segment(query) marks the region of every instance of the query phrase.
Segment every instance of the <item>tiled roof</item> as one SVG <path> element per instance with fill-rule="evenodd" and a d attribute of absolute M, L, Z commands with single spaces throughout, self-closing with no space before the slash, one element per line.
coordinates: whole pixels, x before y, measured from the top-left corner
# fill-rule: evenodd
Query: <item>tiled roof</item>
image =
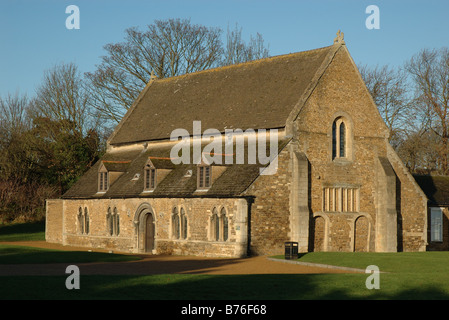
<path fill-rule="evenodd" d="M 223 132 L 227 129 L 261 129 L 284 128 L 306 100 L 338 49 L 340 44 L 318 49 L 268 58 L 246 63 L 198 72 L 176 77 L 158 80 L 151 80 L 109 138 L 108 144 L 120 150 L 121 146 L 139 143 L 148 143 L 148 148 L 121 152 L 109 152 L 84 175 L 64 194 L 62 198 L 91 198 L 138 197 L 189 197 L 198 196 L 225 197 L 240 196 L 260 174 L 260 169 L 267 164 L 238 164 L 234 161 L 217 171 L 223 172 L 214 182 L 208 191 L 197 192 L 197 170 L 195 164 L 184 164 L 174 165 L 170 155 L 170 147 L 165 144 L 156 143 L 155 140 L 168 140 L 174 129 L 184 129 L 193 135 L 193 121 L 201 121 L 201 133 L 210 128 Z M 143 192 L 143 180 L 144 166 L 150 160 L 157 169 L 165 169 L 165 177 L 152 192 Z M 98 171 L 102 163 L 109 172 L 123 172 L 110 186 L 106 193 L 98 193 Z M 278 143 L 279 151 L 289 142 L 288 138 Z M 191 176 L 186 175 L 187 170 L 191 170 Z"/>
<path fill-rule="evenodd" d="M 429 205 L 436 205 L 449 206 L 449 176 L 443 176 L 421 175 L 413 175 L 416 181 L 426 195 L 429 201 Z"/>
<path fill-rule="evenodd" d="M 250 164 L 237 164 L 234 153 L 231 164 L 226 164 L 223 160 L 221 164 L 211 164 L 225 168 L 222 174 L 218 177 L 207 191 L 197 191 L 197 164 L 182 164 L 174 165 L 170 158 L 171 146 L 166 145 L 162 147 L 151 145 L 148 149 L 124 152 L 108 153 L 90 169 L 64 194 L 62 198 L 102 198 L 133 197 L 192 197 L 196 196 L 215 197 L 229 197 L 240 196 L 260 174 L 260 168 L 265 168 L 267 164 L 258 163 Z M 98 171 L 101 163 L 116 163 L 119 162 L 125 164 L 123 173 L 109 188 L 105 193 L 98 193 Z M 151 193 L 144 192 L 144 168 L 149 158 L 156 169 L 170 170 L 164 178 Z M 287 145 L 288 139 L 279 140 L 277 153 Z M 266 155 L 271 156 L 268 142 Z M 189 169 L 192 175 L 185 175 Z M 244 153 L 247 154 L 247 148 L 245 147 Z"/>
<path fill-rule="evenodd" d="M 285 127 L 287 118 L 309 86 L 328 55 L 335 50 L 335 45 L 314 50 L 273 57 L 245 63 L 198 72 L 175 77 L 151 81 L 131 108 L 110 138 L 109 143 L 113 145 L 141 141 L 167 139 L 175 128 L 185 129 L 192 135 L 194 121 L 201 121 L 202 131 L 212 127 L 222 132 L 226 129 L 243 129 L 278 128 Z"/>

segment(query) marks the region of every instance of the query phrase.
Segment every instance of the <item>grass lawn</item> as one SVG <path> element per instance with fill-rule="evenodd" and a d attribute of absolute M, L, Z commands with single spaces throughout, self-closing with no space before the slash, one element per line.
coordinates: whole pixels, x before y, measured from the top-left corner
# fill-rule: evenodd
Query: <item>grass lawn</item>
<path fill-rule="evenodd" d="M 432 300 L 449 298 L 447 275 L 443 278 L 425 276 L 381 274 L 380 279 L 380 289 L 368 290 L 365 286 L 366 275 L 360 274 L 275 275 L 196 275 L 167 274 L 163 275 L 139 276 L 80 276 L 80 290 L 68 290 L 65 286 L 66 276 L 24 276 L 2 277 L 0 287 L 0 299 L 74 299 L 93 300 L 100 299 L 141 300 L 296 300 L 339 300 L 374 299 L 384 300 L 388 299 L 417 300 L 428 299 Z"/>
<path fill-rule="evenodd" d="M 134 256 L 95 252 L 73 251 L 64 251 L 22 246 L 8 245 L 0 244 L 0 264 L 24 264 L 47 263 L 68 263 L 107 262 L 111 262 L 137 260 L 141 258 Z M 36 222 L 34 223 L 29 223 L 2 225 L 0 227 L 0 241 L 12 242 L 17 241 L 45 241 L 45 222 Z"/>
<path fill-rule="evenodd" d="M 53 263 L 77 263 L 100 262 L 113 262 L 124 261 L 139 260 L 140 258 L 136 256 L 96 252 L 76 251 L 64 251 L 31 247 L 11 245 L 4 245 L 0 244 L 0 264 L 30 264 Z"/>
<path fill-rule="evenodd" d="M 80 276 L 80 290 L 67 290 L 65 286 L 66 276 L 26 276 L 0 277 L 0 299 L 110 299 L 133 300 L 137 299 L 162 300 L 229 300 L 323 300 L 384 299 L 421 300 L 449 299 L 449 252 L 424 252 L 416 253 L 312 253 L 303 256 L 299 259 L 304 261 L 361 268 L 374 264 L 387 273 L 380 273 L 380 289 L 366 289 L 365 282 L 370 274 L 361 274 L 259 275 L 203 275 L 173 274 L 142 276 Z"/>
<path fill-rule="evenodd" d="M 45 222 L 36 222 L 34 223 L 21 223 L 4 225 L 0 225 L 0 241 L 45 241 Z"/>
<path fill-rule="evenodd" d="M 100 276 L 80 275 L 80 290 L 67 290 L 64 283 L 69 275 L 53 276 L 0 276 L 0 299 L 8 299 L 12 300 L 27 299 L 51 300 L 74 299 L 90 300 L 94 299 L 147 300 L 306 300 L 322 300 L 387 299 L 422 300 L 449 299 L 449 252 L 383 253 L 326 253 L 318 252 L 300 255 L 299 261 L 342 266 L 364 269 L 370 265 L 377 265 L 381 271 L 380 278 L 380 289 L 367 289 L 365 283 L 370 274 L 343 274 L 243 275 L 168 274 L 145 276 Z M 91 261 L 115 261 L 129 257 L 120 255 L 88 252 L 64 252 L 15 246 L 0 246 L 0 263 L 39 263 L 62 262 L 72 263 Z M 6 235 L 13 237 L 15 230 L 5 233 L 0 226 L 0 240 Z M 31 226 L 26 236 L 40 233 L 31 231 Z M 19 239 L 20 235 L 16 233 L 15 238 Z"/>
<path fill-rule="evenodd" d="M 379 268 L 380 272 L 405 273 L 449 273 L 449 252 L 443 251 L 435 251 L 431 252 L 410 252 L 388 253 L 364 253 L 328 252 L 317 252 L 300 254 L 297 261 L 332 265 L 337 266 L 349 267 L 363 269 L 370 265 L 375 265 Z M 283 259 L 285 256 L 276 256 L 275 258 Z"/>

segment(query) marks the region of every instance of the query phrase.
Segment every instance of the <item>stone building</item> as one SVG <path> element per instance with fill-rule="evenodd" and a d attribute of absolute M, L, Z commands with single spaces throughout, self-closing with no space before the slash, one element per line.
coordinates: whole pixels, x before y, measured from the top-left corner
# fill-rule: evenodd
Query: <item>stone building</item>
<path fill-rule="evenodd" d="M 130 252 L 239 257 L 247 255 L 283 254 L 285 241 L 298 241 L 300 252 L 315 251 L 367 251 L 386 252 L 427 250 L 427 198 L 388 142 L 388 131 L 349 53 L 340 32 L 330 46 L 313 50 L 285 55 L 164 79 L 151 79 L 108 140 L 106 154 L 59 199 L 47 199 L 46 240 L 50 242 Z M 181 155 L 191 161 L 180 161 Z"/>
<path fill-rule="evenodd" d="M 415 179 L 426 195 L 428 199 L 428 243 L 427 250 L 431 251 L 442 250 L 446 251 L 449 250 L 449 176 L 421 175 L 414 175 Z"/>

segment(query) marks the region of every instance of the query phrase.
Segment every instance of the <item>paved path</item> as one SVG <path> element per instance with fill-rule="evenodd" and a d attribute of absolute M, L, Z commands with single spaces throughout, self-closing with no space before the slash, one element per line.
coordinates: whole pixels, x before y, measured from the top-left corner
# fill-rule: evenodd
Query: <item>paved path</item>
<path fill-rule="evenodd" d="M 148 255 L 139 255 L 143 259 L 138 261 L 82 263 L 76 264 L 80 269 L 80 274 L 91 275 L 142 275 L 175 273 L 184 274 L 270 274 L 302 274 L 325 273 L 348 273 L 352 271 L 329 268 L 284 263 L 268 259 L 266 256 L 259 256 L 244 258 L 208 258 L 192 256 Z M 56 264 L 32 264 L 0 265 L 0 276 L 15 275 L 66 275 L 65 272 L 68 263 Z M 33 241 L 31 242 L 0 242 L 0 244 L 9 244 L 40 247 L 63 250 L 78 251 L 87 251 L 87 248 L 70 247 L 53 244 L 49 244 L 44 241 Z M 108 252 L 105 250 L 95 250 L 97 252 Z"/>

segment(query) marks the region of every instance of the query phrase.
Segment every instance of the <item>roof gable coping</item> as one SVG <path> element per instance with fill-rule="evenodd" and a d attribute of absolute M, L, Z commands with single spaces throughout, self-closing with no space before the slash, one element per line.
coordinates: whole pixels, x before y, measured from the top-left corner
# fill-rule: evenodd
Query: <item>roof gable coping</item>
<path fill-rule="evenodd" d="M 98 172 L 108 172 L 107 168 L 106 167 L 103 162 L 102 160 L 101 163 L 98 169 Z"/>
<path fill-rule="evenodd" d="M 308 86 L 299 99 L 287 118 L 285 126 L 286 134 L 289 138 L 293 136 L 293 124 L 300 112 L 303 107 L 317 86 L 321 78 L 337 53 L 341 47 L 345 46 L 345 42 L 340 36 L 340 39 L 337 32 L 337 37 L 331 49 L 322 63 L 315 73 L 315 74 Z M 336 41 L 338 37 L 339 41 Z"/>
<path fill-rule="evenodd" d="M 375 108 L 378 115 L 381 120 L 382 121 L 380 121 L 384 128 L 385 134 L 384 132 L 385 138 L 387 138 L 388 140 L 389 134 L 389 130 L 379 111 L 377 106 L 363 79 L 363 78 L 357 66 L 349 52 L 345 45 L 344 50 L 351 63 L 356 71 L 357 76 L 363 85 L 365 91 L 368 96 L 368 98 L 371 102 L 372 104 Z"/>
<path fill-rule="evenodd" d="M 144 167 L 147 168 L 147 167 L 156 169 L 156 168 L 152 161 L 151 162 L 151 157 L 148 157 L 147 161 L 145 163 Z"/>
<path fill-rule="evenodd" d="M 126 172 L 131 162 L 131 160 L 120 161 L 108 160 L 102 160 L 99 170 L 99 172 L 122 172 L 120 173 Z"/>
<path fill-rule="evenodd" d="M 344 40 L 344 34 L 339 30 L 334 40 L 333 49 L 328 54 L 328 55 L 316 73 L 308 88 L 307 88 L 290 114 L 286 122 L 286 133 L 288 137 L 292 137 L 294 132 L 294 122 L 297 118 L 301 110 L 306 103 L 308 99 L 312 94 L 315 88 L 318 86 L 319 82 L 332 62 L 334 58 L 341 49 L 346 55 L 356 72 L 357 76 L 361 82 L 373 107 L 374 106 L 384 128 L 384 134 L 387 139 L 389 135 L 389 130 L 382 118 L 376 104 L 369 91 L 362 77 L 358 68 L 348 50 Z"/>

